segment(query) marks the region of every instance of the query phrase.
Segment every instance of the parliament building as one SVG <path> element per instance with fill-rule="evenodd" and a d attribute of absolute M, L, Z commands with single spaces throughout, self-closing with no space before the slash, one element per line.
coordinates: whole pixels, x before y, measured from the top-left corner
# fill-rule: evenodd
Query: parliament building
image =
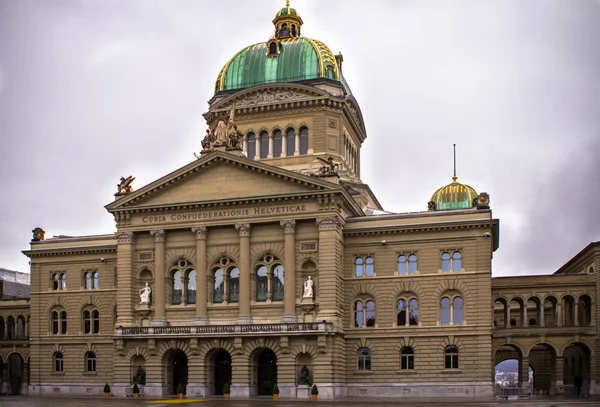
<path fill-rule="evenodd" d="M 367 397 L 481 397 L 494 395 L 494 366 L 505 359 L 518 359 L 521 387 L 554 394 L 572 392 L 577 376 L 588 393 L 600 393 L 596 375 L 600 373 L 599 302 L 600 241 L 589 245 L 552 275 L 492 278 L 492 258 L 499 245 L 499 220 L 492 216 L 490 195 L 453 179 L 423 200 L 423 212 L 394 214 L 382 208 L 373 191 L 361 179 L 361 148 L 367 137 L 361 109 L 343 76 L 341 54 L 334 55 L 325 43 L 302 36 L 303 19 L 289 4 L 276 13 L 271 38 L 242 49 L 227 61 L 218 75 L 205 118 L 209 128 L 192 162 L 149 184 L 135 189 L 133 177 L 122 177 L 113 200 L 105 208 L 116 220 L 115 234 L 46 238 L 43 230 L 36 227 L 29 249 L 31 285 L 29 299 L 5 298 L 0 301 L 0 392 L 36 395 L 101 395 L 107 382 L 114 397 L 126 397 L 135 381 L 147 398 L 169 396 L 182 384 L 188 397 L 199 398 L 222 394 L 225 383 L 230 384 L 232 398 L 270 395 L 276 382 L 282 398 L 310 398 L 310 385 L 317 384 L 320 398 Z"/>

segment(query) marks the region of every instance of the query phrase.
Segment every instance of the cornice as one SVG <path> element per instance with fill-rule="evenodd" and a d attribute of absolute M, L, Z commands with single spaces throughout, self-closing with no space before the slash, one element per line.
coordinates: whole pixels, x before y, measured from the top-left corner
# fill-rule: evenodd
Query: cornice
<path fill-rule="evenodd" d="M 497 222 L 492 219 L 488 220 L 460 221 L 441 224 L 437 223 L 427 224 L 388 225 L 378 226 L 372 226 L 361 228 L 345 228 L 343 231 L 344 236 L 357 236 L 401 234 L 408 233 L 431 232 L 455 230 L 461 230 L 496 227 Z"/>
<path fill-rule="evenodd" d="M 26 250 L 22 252 L 22 253 L 31 258 L 38 257 L 47 257 L 69 255 L 91 254 L 108 253 L 112 253 L 117 251 L 117 245 L 115 244 L 113 245 L 109 245 L 89 247 L 66 247 L 50 248 Z"/>

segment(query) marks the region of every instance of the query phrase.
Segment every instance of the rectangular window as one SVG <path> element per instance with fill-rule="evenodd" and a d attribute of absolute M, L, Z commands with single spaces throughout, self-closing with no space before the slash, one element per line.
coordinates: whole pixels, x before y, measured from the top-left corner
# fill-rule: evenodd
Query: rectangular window
<path fill-rule="evenodd" d="M 414 368 L 414 355 L 402 355 L 401 365 L 401 369 L 404 370 L 413 370 Z"/>

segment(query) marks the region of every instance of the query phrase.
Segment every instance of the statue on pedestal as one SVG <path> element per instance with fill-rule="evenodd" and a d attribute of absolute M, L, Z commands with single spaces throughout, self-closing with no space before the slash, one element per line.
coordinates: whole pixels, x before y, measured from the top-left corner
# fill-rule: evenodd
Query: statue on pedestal
<path fill-rule="evenodd" d="M 139 290 L 140 296 L 140 304 L 150 304 L 151 299 L 150 298 L 152 290 L 151 289 L 148 284 L 148 282 L 146 282 L 145 287 L 144 287 Z"/>
<path fill-rule="evenodd" d="M 313 298 L 313 285 L 314 283 L 310 275 L 308 278 L 305 282 L 304 285 L 303 297 L 306 298 Z"/>

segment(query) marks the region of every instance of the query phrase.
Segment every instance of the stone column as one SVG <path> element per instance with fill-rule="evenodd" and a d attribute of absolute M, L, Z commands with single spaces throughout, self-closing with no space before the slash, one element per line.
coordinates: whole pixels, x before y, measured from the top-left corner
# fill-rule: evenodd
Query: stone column
<path fill-rule="evenodd" d="M 556 307 L 557 322 L 557 326 L 559 327 L 563 326 L 563 319 L 562 304 L 561 302 L 557 302 Z"/>
<path fill-rule="evenodd" d="M 551 388 L 551 392 L 554 394 L 564 394 L 564 385 L 563 381 L 564 371 L 564 360 L 563 356 L 557 356 L 555 360 L 554 368 L 553 377 Z"/>
<path fill-rule="evenodd" d="M 545 327 L 545 316 L 544 301 L 542 300 L 541 302 L 539 316 L 540 323 L 540 327 Z"/>
<path fill-rule="evenodd" d="M 522 319 L 523 317 L 522 326 L 523 328 L 527 328 L 528 326 L 528 317 L 527 306 L 527 302 L 525 302 L 523 306 Z"/>
<path fill-rule="evenodd" d="M 299 132 L 295 132 L 295 145 L 294 156 L 296 156 L 300 155 L 300 150 L 299 152 L 300 144 L 300 137 Z"/>
<path fill-rule="evenodd" d="M 319 227 L 318 260 L 319 264 L 318 281 L 315 281 L 316 299 L 319 304 L 319 309 L 316 321 L 322 321 L 333 322 L 334 324 L 341 323 L 343 317 L 340 308 L 345 305 L 345 300 L 342 292 L 338 289 L 343 283 L 343 266 L 339 260 L 343 253 L 344 248 L 344 244 L 342 232 L 343 226 L 343 222 L 337 215 L 318 219 L 316 219 Z"/>
<path fill-rule="evenodd" d="M 573 305 L 574 309 L 574 316 L 573 325 L 575 326 L 579 326 L 579 305 L 578 300 L 576 303 L 575 301 Z"/>
<path fill-rule="evenodd" d="M 295 220 L 288 220 L 279 222 L 284 229 L 285 242 L 284 251 L 285 255 L 284 260 L 284 314 L 281 320 L 282 323 L 296 323 L 297 319 L 295 307 L 296 301 L 296 295 L 295 284 L 296 280 L 295 259 Z"/>
<path fill-rule="evenodd" d="M 522 356 L 519 367 L 519 381 L 521 386 L 525 388 L 529 388 L 529 357 L 527 356 Z"/>
<path fill-rule="evenodd" d="M 155 248 L 154 252 L 155 266 L 155 277 L 154 275 L 155 285 L 154 292 L 152 298 L 154 305 L 154 317 L 150 324 L 153 326 L 162 326 L 166 325 L 166 275 L 165 252 L 165 239 L 166 235 L 164 230 L 155 230 L 150 232 L 155 237 Z"/>
<path fill-rule="evenodd" d="M 268 136 L 268 154 L 267 158 L 273 158 L 273 135 L 271 132 Z"/>
<path fill-rule="evenodd" d="M 510 328 L 510 302 L 508 302 L 505 309 L 505 328 Z"/>
<path fill-rule="evenodd" d="M 240 240 L 240 261 L 239 268 L 240 272 L 239 283 L 239 309 L 237 321 L 238 324 L 247 324 L 251 323 L 250 303 L 251 278 L 250 249 L 250 235 L 251 231 L 250 224 L 236 224 L 235 226 L 238 231 Z"/>
<path fill-rule="evenodd" d="M 117 304 L 117 317 L 116 326 L 132 326 L 134 317 L 134 304 L 139 303 L 139 299 L 134 292 L 133 282 L 134 278 L 133 262 L 134 264 L 135 234 L 132 232 L 123 232 L 118 234 L 117 238 L 118 242 L 117 251 L 117 282 L 118 286 L 116 302 Z"/>
<path fill-rule="evenodd" d="M 255 138 L 255 155 L 254 159 L 256 160 L 260 159 L 261 144 L 260 137 L 258 134 Z"/>
<path fill-rule="evenodd" d="M 195 265 L 197 274 L 196 289 L 196 323 L 199 325 L 206 325 L 208 321 L 207 314 L 207 269 L 206 258 L 207 228 L 203 226 L 192 227 L 192 232 L 194 232 L 196 237 L 196 258 Z"/>

